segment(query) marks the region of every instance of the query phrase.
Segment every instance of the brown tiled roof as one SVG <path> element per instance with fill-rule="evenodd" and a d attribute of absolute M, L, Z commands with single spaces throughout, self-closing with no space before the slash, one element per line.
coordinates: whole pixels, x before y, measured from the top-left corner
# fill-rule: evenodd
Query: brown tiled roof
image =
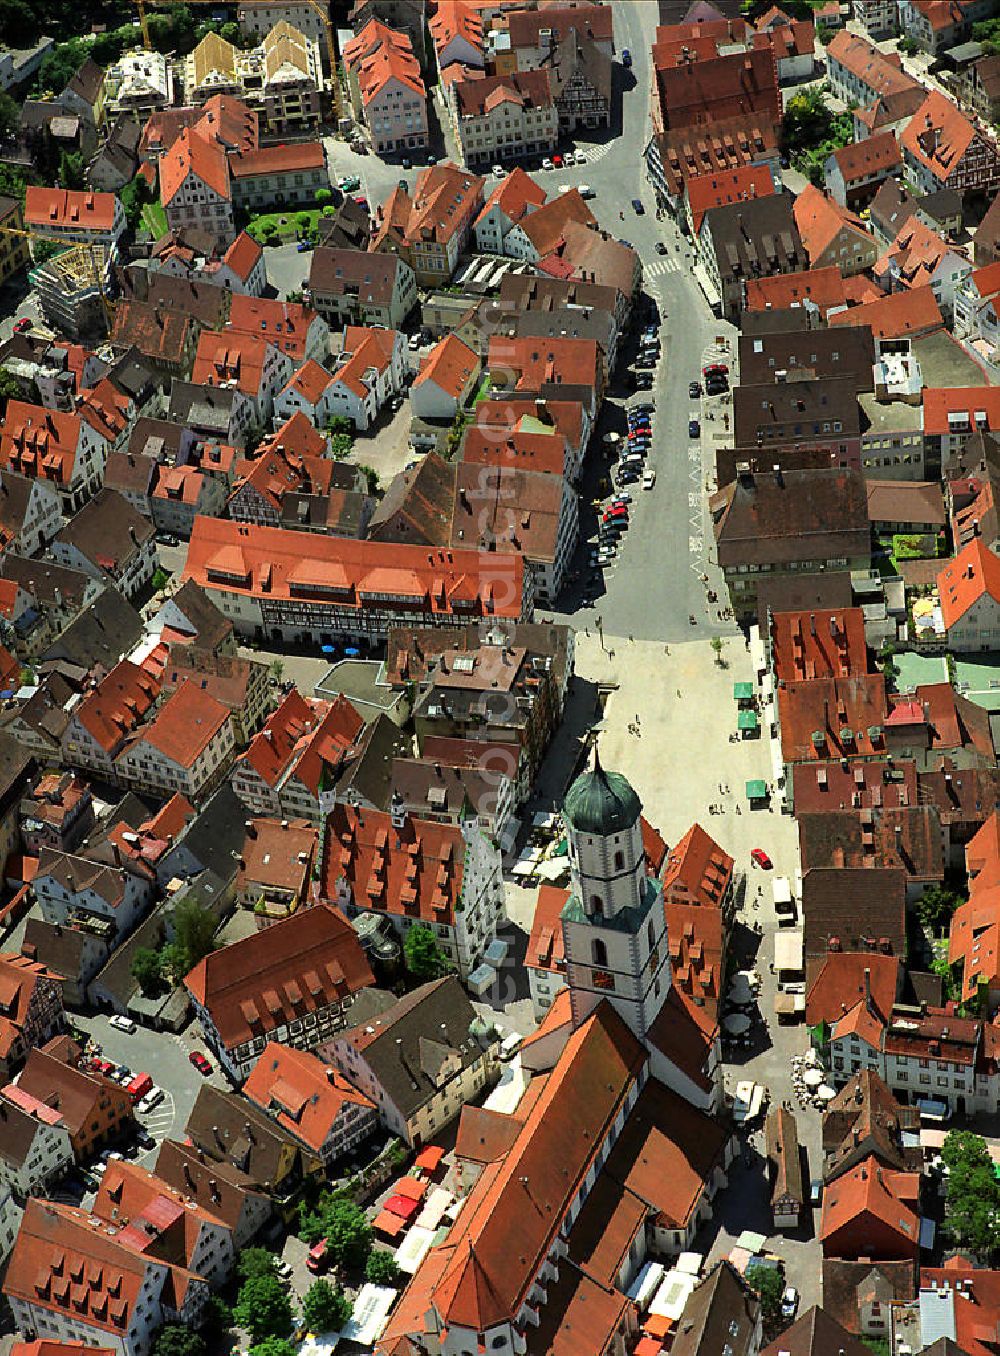
<path fill-rule="evenodd" d="M 824 1307 L 813 1306 L 798 1318 L 792 1326 L 784 1330 L 780 1337 L 764 1348 L 760 1356 L 814 1356 L 864 1356 L 869 1349 L 864 1343 L 855 1337 L 827 1312 L 825 1282 L 827 1265 L 862 1265 L 850 1263 L 829 1263 L 824 1259 Z M 912 1275 L 913 1263 L 890 1263 L 889 1265 L 908 1267 Z M 873 1264 L 867 1263 L 869 1270 Z"/>
<path fill-rule="evenodd" d="M 798 819 L 802 870 L 807 871 L 812 867 L 890 867 L 902 869 L 910 882 L 940 882 L 944 877 L 945 845 L 939 816 L 935 807 L 914 805 L 901 808 L 827 810 L 819 814 L 800 814 Z"/>
<path fill-rule="evenodd" d="M 856 471 L 831 469 L 827 471 L 791 471 L 782 475 L 780 484 L 774 475 L 756 475 L 731 482 L 712 499 L 719 563 L 723 567 L 739 564 L 782 564 L 799 560 L 825 560 L 863 555 L 870 549 L 866 491 L 863 477 Z"/>
<path fill-rule="evenodd" d="M 859 1335 L 861 1322 L 859 1305 L 862 1296 L 877 1294 L 883 1303 L 912 1301 L 917 1295 L 919 1264 L 914 1261 L 852 1261 L 824 1257 L 822 1267 L 823 1308 L 817 1312 L 838 1323 L 848 1334 Z M 838 1345 L 829 1347 L 829 1356 L 838 1356 L 840 1349 L 846 1349 L 841 1331 L 834 1331 L 833 1340 Z M 768 1349 L 768 1356 L 779 1356 L 779 1343 L 775 1343 Z M 862 1356 L 861 1351 L 855 1351 L 853 1356 Z M 812 1356 L 807 1351 L 802 1356 Z"/>
<path fill-rule="evenodd" d="M 451 540 L 451 527 L 455 503 L 457 464 L 447 462 L 432 451 L 421 459 L 415 468 L 400 473 L 393 479 L 370 521 L 368 535 L 372 541 L 396 541 L 441 547 L 449 545 Z"/>
<path fill-rule="evenodd" d="M 802 1169 L 796 1120 L 793 1112 L 783 1106 L 775 1106 L 768 1113 L 765 1124 L 766 1145 L 772 1176 L 772 1205 L 788 1200 L 801 1206 L 805 1204 Z"/>
<path fill-rule="evenodd" d="M 229 1049 L 296 1019 L 301 1015 L 346 1001 L 358 990 L 375 982 L 354 930 L 337 911 L 321 903 L 208 955 L 185 978 L 185 985 L 198 1003 L 208 1011 L 225 1045 Z"/>
<path fill-rule="evenodd" d="M 906 877 L 903 871 L 890 868 L 813 868 L 804 874 L 802 892 L 805 952 L 807 958 L 823 958 L 835 942 L 842 951 L 881 950 L 884 938 L 891 956 L 904 956 L 906 951 L 905 892 Z"/>

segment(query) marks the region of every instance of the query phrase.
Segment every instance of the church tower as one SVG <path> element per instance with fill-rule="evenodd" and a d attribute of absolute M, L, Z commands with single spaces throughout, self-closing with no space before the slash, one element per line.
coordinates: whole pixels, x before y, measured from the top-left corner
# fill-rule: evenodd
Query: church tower
<path fill-rule="evenodd" d="M 603 770 L 595 749 L 594 767 L 578 777 L 567 794 L 563 809 L 568 838 L 571 873 L 570 896 L 562 911 L 564 951 L 574 1026 L 579 1026 L 605 998 L 612 1004 L 637 1038 L 644 1042 L 672 986 L 661 885 L 647 874 L 641 827 L 641 802 L 624 775 Z"/>

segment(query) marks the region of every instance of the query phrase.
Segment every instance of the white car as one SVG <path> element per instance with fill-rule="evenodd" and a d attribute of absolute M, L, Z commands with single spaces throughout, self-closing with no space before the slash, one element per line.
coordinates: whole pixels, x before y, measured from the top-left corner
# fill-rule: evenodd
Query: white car
<path fill-rule="evenodd" d="M 110 1018 L 109 1025 L 119 1031 L 129 1034 L 134 1034 L 137 1029 L 136 1023 L 127 1016 L 116 1014 Z"/>
<path fill-rule="evenodd" d="M 614 495 L 610 501 L 610 505 L 621 504 L 628 504 L 632 502 L 632 496 L 627 490 Z"/>
<path fill-rule="evenodd" d="M 654 468 L 645 472 L 643 477 L 642 486 L 643 490 L 652 490 L 656 481 L 656 472 Z"/>
<path fill-rule="evenodd" d="M 579 151 L 575 152 L 575 164 L 578 166 L 586 165 L 587 161 L 585 154 Z"/>
<path fill-rule="evenodd" d="M 279 1278 L 287 1282 L 291 1281 L 293 1274 L 293 1270 L 290 1264 L 286 1260 L 281 1260 L 276 1263 L 275 1271 Z"/>
<path fill-rule="evenodd" d="M 570 167 L 576 163 L 574 153 L 571 151 L 566 151 L 563 156 L 563 164 Z"/>
<path fill-rule="evenodd" d="M 410 338 L 408 347 L 410 351 L 417 351 L 421 346 L 420 334 L 413 334 Z"/>
<path fill-rule="evenodd" d="M 154 1086 L 138 1103 L 138 1111 L 143 1114 L 150 1112 L 164 1100 L 164 1093 L 162 1089 Z"/>
<path fill-rule="evenodd" d="M 554 169 L 554 165 L 551 159 L 545 158 L 542 162 L 542 171 L 551 171 Z"/>
<path fill-rule="evenodd" d="M 781 1314 L 783 1318 L 790 1319 L 794 1318 L 799 1302 L 799 1294 L 797 1290 L 794 1286 L 787 1286 L 784 1291 L 781 1302 Z"/>
<path fill-rule="evenodd" d="M 493 166 L 492 173 L 498 179 L 506 178 L 506 169 L 500 164 Z"/>

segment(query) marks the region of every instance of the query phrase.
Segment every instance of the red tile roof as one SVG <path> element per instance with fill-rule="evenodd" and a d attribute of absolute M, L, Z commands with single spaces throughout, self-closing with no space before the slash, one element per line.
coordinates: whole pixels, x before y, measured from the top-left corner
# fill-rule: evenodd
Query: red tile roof
<path fill-rule="evenodd" d="M 832 154 L 848 187 L 856 181 L 886 170 L 895 169 L 902 166 L 902 157 L 894 132 L 888 131 L 837 149 Z"/>
<path fill-rule="evenodd" d="M 795 199 L 794 216 L 807 255 L 811 261 L 818 261 L 844 231 L 848 232 L 858 244 L 874 246 L 874 239 L 865 229 L 859 218 L 855 214 L 840 206 L 819 189 L 809 182 Z"/>
<path fill-rule="evenodd" d="M 419 372 L 412 385 L 416 388 L 429 381 L 438 386 L 444 393 L 457 399 L 461 396 L 474 372 L 478 369 L 479 359 L 473 351 L 453 334 L 449 334 L 437 343 L 430 353 L 421 363 Z"/>
<path fill-rule="evenodd" d="M 885 748 L 884 728 L 888 714 L 885 681 L 883 674 L 856 673 L 846 678 L 823 678 L 787 683 L 778 691 L 778 708 L 783 756 L 786 762 L 809 762 L 840 758 L 880 756 Z"/>
<path fill-rule="evenodd" d="M 936 579 L 941 602 L 942 616 L 946 627 L 950 628 L 959 622 L 973 604 L 985 595 L 1000 604 L 1000 558 L 986 546 L 981 537 L 975 537 L 942 570 Z"/>
<path fill-rule="evenodd" d="M 144 670 L 126 660 L 119 663 L 76 708 L 74 714 L 83 727 L 106 753 L 113 754 L 129 735 L 137 729 L 159 696 L 159 683 Z"/>
<path fill-rule="evenodd" d="M 202 689 L 199 682 L 190 679 L 181 683 L 159 709 L 153 719 L 137 733 L 136 741 L 149 746 L 180 767 L 189 770 L 231 719 L 229 708 Z"/>
<path fill-rule="evenodd" d="M 688 178 L 685 187 L 694 233 L 699 233 L 704 215 L 710 209 L 754 198 L 773 195 L 775 191 L 774 183 L 770 168 L 765 165 L 746 164 L 731 170 L 724 170 Z"/>
<path fill-rule="evenodd" d="M 217 142 L 207 140 L 192 129 L 186 127 L 177 139 L 161 158 L 159 164 L 160 200 L 165 207 L 171 202 L 189 175 L 199 180 L 221 198 L 226 200 L 230 198 L 229 170 L 225 151 Z"/>
<path fill-rule="evenodd" d="M 960 111 L 955 103 L 937 90 L 931 90 L 900 136 L 900 145 L 915 160 L 932 173 L 937 181 L 944 184 L 956 170 L 978 135 L 972 122 Z"/>
<path fill-rule="evenodd" d="M 546 196 L 544 189 L 522 169 L 518 166 L 500 181 L 489 195 L 475 223 L 482 221 L 493 207 L 497 207 L 512 224 L 520 221 L 528 212 L 530 208 L 538 208 L 545 202 Z"/>
<path fill-rule="evenodd" d="M 357 908 L 376 909 L 385 915 L 454 927 L 456 911 L 463 898 L 466 849 L 461 828 L 454 824 L 423 820 L 407 815 L 403 827 L 394 827 L 389 813 L 337 802 L 327 820 L 320 878 L 321 897 L 337 903 L 345 886 Z"/>
<path fill-rule="evenodd" d="M 569 896 L 568 890 L 543 883 L 539 888 L 532 925 L 524 961 L 525 967 L 564 974 L 565 970 L 563 934 L 561 924 L 561 912 Z"/>
<path fill-rule="evenodd" d="M 407 600 L 398 605 L 420 615 L 473 617 L 487 613 L 519 619 L 524 609 L 524 563 L 521 554 L 487 553 L 464 549 L 430 551 L 422 547 L 325 537 L 274 528 L 249 528 L 243 524 L 201 517 L 195 519 L 185 569 L 185 577 L 210 588 L 213 583 L 233 592 L 254 596 L 265 594 L 271 599 L 313 597 L 318 586 L 327 598 L 331 589 L 339 590 L 338 605 L 361 612 L 381 595 L 390 594 Z"/>
<path fill-rule="evenodd" d="M 779 683 L 822 677 L 844 677 L 867 672 L 868 664 L 863 613 L 858 607 L 838 611 L 772 613 L 771 626 L 772 668 Z"/>
<path fill-rule="evenodd" d="M 0 442 L 0 464 L 31 478 L 51 480 L 61 485 L 68 485 L 74 475 L 76 454 L 81 436 L 81 418 L 80 414 L 53 410 L 11 399 L 7 404 Z"/>
<path fill-rule="evenodd" d="M 282 173 L 301 172 L 326 168 L 324 146 L 318 140 L 273 146 L 264 146 L 252 151 L 233 154 L 229 159 L 229 171 L 233 179 L 248 178 Z"/>
<path fill-rule="evenodd" d="M 879 96 L 889 96 L 918 87 L 918 82 L 902 69 L 901 58 L 895 53 L 890 57 L 885 56 L 863 37 L 841 30 L 827 45 L 827 55 L 853 74 Z"/>
<path fill-rule="evenodd" d="M 199 338 L 191 378 L 193 385 L 234 386 L 250 398 L 257 398 L 261 391 L 271 340 L 246 334 L 232 334 L 228 331 L 204 331 Z"/>
<path fill-rule="evenodd" d="M 226 331 L 255 337 L 267 341 L 299 363 L 305 362 L 306 346 L 310 329 L 319 318 L 314 310 L 308 306 L 275 298 L 259 298 L 254 296 L 236 294 L 232 297 Z"/>
<path fill-rule="evenodd" d="M 308 789 L 317 794 L 324 767 L 336 768 L 356 742 L 364 728 L 364 722 L 346 697 L 338 695 L 333 702 L 304 699 L 296 688 L 286 696 L 240 757 L 237 766 L 244 763 L 255 771 L 267 786 L 274 788 L 294 769 L 296 776 Z"/>
<path fill-rule="evenodd" d="M 874 1003 L 884 1023 L 888 1021 L 895 1003 L 900 979 L 900 961 L 898 957 L 874 952 L 830 952 L 824 958 L 820 969 L 808 992 L 806 1002 L 806 1022 L 810 1027 L 823 1023 L 831 1026 L 850 1013 L 859 1005 L 864 1005 L 866 970 L 869 975 L 870 992 Z"/>
<path fill-rule="evenodd" d="M 748 310 L 782 309 L 811 303 L 825 316 L 831 308 L 845 305 L 844 280 L 838 267 L 829 267 L 802 272 L 746 280 L 746 305 Z"/>
<path fill-rule="evenodd" d="M 820 1233 L 825 1255 L 837 1255 L 838 1235 L 850 1226 L 877 1230 L 877 1246 L 868 1254 L 874 1258 L 917 1257 L 919 1250 L 919 1216 L 911 1207 L 913 1184 L 905 1179 L 916 1175 L 892 1173 L 882 1168 L 873 1155 L 861 1164 L 828 1184 L 824 1193 Z M 901 1190 L 907 1199 L 900 1199 Z"/>
<path fill-rule="evenodd" d="M 85 190 L 70 190 L 29 185 L 26 191 L 24 218 L 27 227 L 41 233 L 53 229 L 77 231 L 110 232 L 114 227 L 117 199 L 114 193 Z"/>
<path fill-rule="evenodd" d="M 348 1106 L 374 1110 L 373 1103 L 312 1053 L 269 1042 L 265 1047 L 242 1089 L 243 1095 L 266 1111 L 283 1129 L 315 1151 L 320 1151 L 331 1135 L 338 1119 Z"/>
<path fill-rule="evenodd" d="M 208 955 L 185 977 L 185 985 L 197 1003 L 207 1010 L 227 1050 L 298 1019 L 303 1015 L 342 1003 L 359 990 L 375 982 L 355 932 L 341 914 L 324 904 L 318 904 Z"/>
<path fill-rule="evenodd" d="M 853 307 L 828 317 L 830 326 L 851 325 L 870 325 L 876 339 L 914 337 L 934 332 L 944 327 L 944 321 L 938 304 L 930 286 L 924 286 L 889 295 L 872 302 Z"/>
<path fill-rule="evenodd" d="M 699 824 L 695 823 L 673 848 L 669 850 L 662 878 L 663 891 L 665 900 L 719 909 L 732 879 L 734 861 Z"/>
<path fill-rule="evenodd" d="M 923 389 L 923 425 L 925 436 L 942 437 L 951 434 L 979 431 L 993 433 L 1000 431 L 1000 387 L 978 387 L 928 388 Z"/>

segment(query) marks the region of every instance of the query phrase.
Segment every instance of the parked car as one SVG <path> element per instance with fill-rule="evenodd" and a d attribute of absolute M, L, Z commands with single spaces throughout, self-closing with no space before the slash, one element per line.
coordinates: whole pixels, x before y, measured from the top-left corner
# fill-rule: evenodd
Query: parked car
<path fill-rule="evenodd" d="M 689 396 L 692 398 L 699 398 L 702 393 L 702 389 L 701 384 L 697 381 L 693 381 L 689 383 Z"/>
<path fill-rule="evenodd" d="M 15 333 L 23 333 L 29 331 L 32 326 L 32 320 L 28 317 L 22 317 L 15 322 L 13 328 Z"/>
<path fill-rule="evenodd" d="M 654 488 L 656 480 L 656 473 L 655 469 L 650 469 L 644 473 L 642 484 L 643 491 L 651 490 Z"/>
<path fill-rule="evenodd" d="M 627 48 L 623 48 L 621 54 L 622 64 L 625 69 L 630 69 L 632 66 L 632 56 L 630 50 Z"/>
<path fill-rule="evenodd" d="M 575 156 L 572 150 L 563 153 L 563 164 L 566 166 L 571 166 L 575 164 Z"/>
<path fill-rule="evenodd" d="M 129 1034 L 134 1034 L 137 1029 L 136 1023 L 126 1015 L 116 1014 L 109 1019 L 109 1025 L 117 1030 Z"/>
<path fill-rule="evenodd" d="M 194 1050 L 189 1053 L 189 1062 L 201 1073 L 206 1076 L 212 1072 L 212 1065 L 205 1055 L 201 1051 Z"/>
<path fill-rule="evenodd" d="M 721 363 L 714 363 L 703 366 L 702 373 L 703 377 L 707 377 L 713 374 L 720 375 L 728 377 L 729 370 L 728 365 Z"/>
<path fill-rule="evenodd" d="M 411 352 L 417 351 L 421 346 L 421 338 L 419 333 L 411 336 L 409 340 L 408 347 Z"/>
<path fill-rule="evenodd" d="M 156 1108 L 164 1099 L 165 1095 L 163 1089 L 154 1086 L 146 1095 L 141 1098 L 137 1105 L 138 1111 L 143 1114 L 147 1114 Z"/>
<path fill-rule="evenodd" d="M 781 1314 L 783 1318 L 791 1320 L 795 1317 L 799 1301 L 799 1294 L 797 1290 L 794 1286 L 787 1286 L 784 1291 L 781 1302 Z"/>
<path fill-rule="evenodd" d="M 555 154 L 552 158 L 552 165 L 556 168 L 563 168 L 564 160 L 561 154 Z"/>
<path fill-rule="evenodd" d="M 276 1262 L 275 1271 L 278 1277 L 287 1282 L 291 1281 L 293 1274 L 293 1268 L 286 1260 L 282 1259 Z"/>
<path fill-rule="evenodd" d="M 555 167 L 552 160 L 546 157 L 542 162 L 542 170 L 547 171 L 552 171 Z"/>
<path fill-rule="evenodd" d="M 772 861 L 766 852 L 761 847 L 756 847 L 751 850 L 751 859 L 753 863 L 763 869 L 768 870 L 772 868 Z"/>
<path fill-rule="evenodd" d="M 668 247 L 664 241 L 657 241 L 655 245 L 655 250 L 658 255 L 666 255 L 668 252 Z"/>
<path fill-rule="evenodd" d="M 630 202 L 636 215 L 644 215 L 645 210 L 642 202 L 639 198 L 635 198 Z"/>
<path fill-rule="evenodd" d="M 650 414 L 655 411 L 655 404 L 651 401 L 647 402 L 638 402 L 630 408 L 630 413 L 634 412 Z"/>
<path fill-rule="evenodd" d="M 689 420 L 689 436 L 692 438 L 696 438 L 700 437 L 700 423 L 698 419 L 693 418 Z"/>
<path fill-rule="evenodd" d="M 136 1132 L 136 1142 L 142 1149 L 147 1151 L 156 1147 L 156 1141 L 144 1126 L 139 1126 Z"/>
<path fill-rule="evenodd" d="M 506 178 L 506 171 L 502 165 L 497 164 L 493 166 L 493 170 L 492 171 L 495 178 L 500 179 Z"/>
<path fill-rule="evenodd" d="M 133 1077 L 126 1087 L 133 1105 L 137 1105 L 154 1087 L 152 1076 L 147 1072 L 140 1072 Z"/>

